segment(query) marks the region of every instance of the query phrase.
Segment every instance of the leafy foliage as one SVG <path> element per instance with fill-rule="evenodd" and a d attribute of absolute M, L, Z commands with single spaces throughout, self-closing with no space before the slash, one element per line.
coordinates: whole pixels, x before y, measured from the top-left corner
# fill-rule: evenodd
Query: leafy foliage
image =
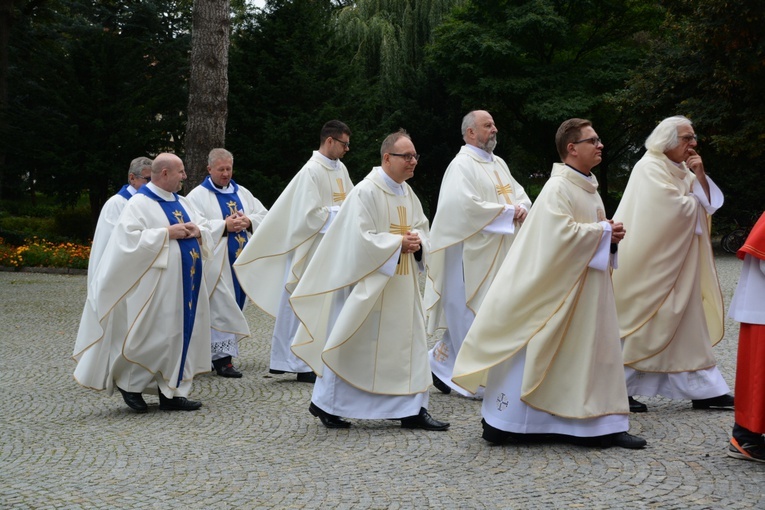
<path fill-rule="evenodd" d="M 765 148 L 765 126 L 762 121 L 765 116 L 765 104 L 762 100 L 765 66 L 765 1 L 733 2 L 722 0 L 674 0 L 667 2 L 669 15 L 654 40 L 650 55 L 636 71 L 626 88 L 615 95 L 614 101 L 625 116 L 635 119 L 630 128 L 630 138 L 643 141 L 658 121 L 670 115 L 681 114 L 690 118 L 700 139 L 699 152 L 703 155 L 706 169 L 727 195 L 726 206 L 715 215 L 717 222 L 749 224 L 752 216 L 762 211 L 765 186 L 757 171 Z"/>

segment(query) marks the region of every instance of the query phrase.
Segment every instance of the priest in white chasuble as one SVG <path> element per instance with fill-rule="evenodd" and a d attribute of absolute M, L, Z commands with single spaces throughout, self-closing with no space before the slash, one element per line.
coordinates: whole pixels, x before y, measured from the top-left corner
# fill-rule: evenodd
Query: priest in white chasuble
<path fill-rule="evenodd" d="M 536 201 L 485 298 L 467 335 L 455 363 L 453 382 L 472 392 L 485 385 L 482 407 L 483 439 L 498 444 L 543 439 L 606 447 L 642 448 L 646 440 L 626 433 L 629 428 L 627 396 L 611 277 L 614 258 L 612 253 L 625 234 L 623 225 L 606 219 L 603 203 L 597 192 L 598 182 L 590 170 L 601 162 L 603 145 L 589 121 L 582 119 L 569 119 L 560 126 L 556 134 L 556 146 L 564 163 L 553 165 L 551 176 Z"/>
<path fill-rule="evenodd" d="M 714 261 L 710 238 L 710 217 L 723 203 L 723 193 L 706 174 L 703 161 L 696 151 L 697 139 L 690 120 L 680 115 L 663 120 L 646 140 L 646 153 L 633 169 L 614 218 L 626 225 L 631 235 L 620 248 L 620 270 L 613 276 L 620 330 L 624 343 L 624 361 L 629 395 L 656 396 L 692 400 L 692 408 L 701 409 L 733 407 L 734 399 L 717 366 L 712 347 L 722 339 L 724 322 L 723 301 Z M 647 405 L 631 397 L 630 407 L 633 412 L 647 412 Z"/>
<path fill-rule="evenodd" d="M 276 319 L 271 341 L 270 372 L 275 374 L 296 373 L 298 381 L 312 383 L 316 378 L 310 367 L 292 353 L 290 348 L 299 324 L 289 304 L 289 298 L 347 195 L 353 187 L 346 167 L 340 160 L 349 151 L 351 130 L 339 120 L 330 120 L 320 130 L 320 146 L 292 180 L 272 206 L 261 224 L 234 264 L 236 274 L 245 292 L 256 305 Z"/>
<path fill-rule="evenodd" d="M 449 393 L 453 390 L 464 395 L 471 395 L 451 381 L 453 366 L 462 342 L 496 274 L 510 249 L 516 233 L 531 207 L 531 202 L 524 189 L 513 177 L 505 161 L 493 153 L 497 140 L 497 129 L 491 115 L 485 111 L 479 110 L 468 113 L 463 119 L 461 129 L 465 144 L 447 168 L 442 181 L 438 204 L 431 231 L 431 251 L 428 260 L 425 300 L 429 335 L 443 329 L 443 336 L 429 352 L 434 384 L 442 393 Z"/>
<path fill-rule="evenodd" d="M 143 185 L 150 181 L 152 160 L 146 157 L 138 157 L 131 161 L 128 173 L 128 183 L 122 186 L 120 190 L 106 201 L 100 212 L 92 243 L 88 267 L 88 284 L 92 281 L 104 250 L 108 244 L 112 231 L 127 203 Z"/>
<path fill-rule="evenodd" d="M 208 175 L 205 180 L 188 194 L 187 198 L 205 219 L 215 242 L 214 257 L 204 265 L 206 283 L 209 294 L 211 313 L 211 359 L 217 375 L 229 378 L 240 378 L 243 374 L 234 367 L 232 358 L 239 357 L 239 341 L 251 334 L 243 311 L 247 297 L 232 269 L 232 265 L 264 218 L 268 211 L 251 192 L 233 181 L 234 157 L 227 149 L 213 148 L 208 155 Z"/>
<path fill-rule="evenodd" d="M 350 193 L 295 290 L 290 301 L 302 324 L 291 349 L 318 374 L 309 411 L 329 428 L 345 428 L 351 424 L 341 417 L 401 420 L 402 427 L 444 431 L 450 424 L 432 418 L 427 409 L 431 376 L 427 358 L 427 345 L 423 310 L 417 275 L 423 268 L 423 256 L 428 250 L 428 221 L 415 194 L 405 181 L 412 177 L 419 157 L 408 134 L 401 130 L 386 137 L 381 146 L 381 166 L 373 168 L 369 175 Z"/>
<path fill-rule="evenodd" d="M 204 221 L 185 198 L 177 195 L 186 176 L 182 161 L 175 155 L 164 153 L 157 156 L 152 165 L 151 182 L 141 188 L 126 206 L 114 230 L 92 282 L 91 290 L 84 308 L 73 356 L 77 364 L 73 375 L 77 382 L 87 388 L 106 391 L 111 395 L 116 385 L 128 407 L 142 414 L 149 409 L 141 393 L 159 394 L 160 409 L 192 411 L 201 407 L 201 402 L 187 399 L 195 375 L 210 371 L 210 326 L 209 303 L 203 275 L 202 260 L 211 257 L 214 244 Z"/>

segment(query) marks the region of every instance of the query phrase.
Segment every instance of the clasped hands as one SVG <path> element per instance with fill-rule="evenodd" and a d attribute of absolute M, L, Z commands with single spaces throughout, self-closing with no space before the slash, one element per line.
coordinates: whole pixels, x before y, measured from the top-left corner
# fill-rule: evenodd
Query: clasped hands
<path fill-rule="evenodd" d="M 237 212 L 227 217 L 225 221 L 226 223 L 226 228 L 227 232 L 240 232 L 249 228 L 251 223 L 248 217 L 244 215 L 242 211 L 237 211 Z"/>
<path fill-rule="evenodd" d="M 181 223 L 170 225 L 168 228 L 170 239 L 185 239 L 202 237 L 198 225 L 188 222 L 190 223 Z"/>
<path fill-rule="evenodd" d="M 421 247 L 421 241 L 417 233 L 409 231 L 403 236 L 402 244 L 402 248 L 401 252 L 405 254 L 418 252 Z"/>
<path fill-rule="evenodd" d="M 619 222 L 615 222 L 612 220 L 606 220 L 611 224 L 612 228 L 611 237 L 611 243 L 618 244 L 624 237 L 626 233 L 623 223 Z"/>

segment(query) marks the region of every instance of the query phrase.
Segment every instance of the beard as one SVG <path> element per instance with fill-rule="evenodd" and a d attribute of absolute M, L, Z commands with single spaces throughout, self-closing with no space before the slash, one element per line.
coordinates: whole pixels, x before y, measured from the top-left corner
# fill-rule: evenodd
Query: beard
<path fill-rule="evenodd" d="M 488 153 L 493 153 L 493 150 L 496 148 L 497 142 L 496 134 L 495 136 L 488 137 L 485 142 L 478 143 L 480 144 L 477 146 Z"/>

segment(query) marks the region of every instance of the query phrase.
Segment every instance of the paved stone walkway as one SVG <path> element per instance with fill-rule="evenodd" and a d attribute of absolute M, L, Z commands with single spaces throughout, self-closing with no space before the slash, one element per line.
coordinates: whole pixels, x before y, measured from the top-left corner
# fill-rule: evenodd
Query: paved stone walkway
<path fill-rule="evenodd" d="M 480 438 L 480 403 L 453 395 L 445 396 L 432 389 L 430 409 L 435 417 L 452 421 L 449 432 L 410 431 L 388 421 L 359 422 L 348 430 L 328 430 L 307 412 L 312 386 L 294 381 L 294 376 L 268 376 L 269 337 L 274 322 L 251 306 L 247 312 L 254 337 L 244 342 L 239 365 L 246 375 L 237 381 L 207 375 L 196 380 L 192 396 L 205 402 L 201 411 L 189 413 L 160 412 L 152 399 L 149 414 L 138 415 L 129 410 L 117 393 L 111 397 L 78 387 L 71 376 L 75 364 L 70 358 L 85 297 L 86 276 L 0 272 L 0 410 L 0 508 L 339 508 L 343 509 L 422 508 L 589 508 L 728 509 L 765 508 L 765 465 L 729 459 L 724 452 L 733 420 L 733 411 L 693 411 L 689 403 L 656 398 L 645 399 L 651 412 L 631 417 L 631 431 L 645 437 L 650 445 L 642 451 L 588 449 L 569 445 L 491 446 Z M 725 340 L 715 348 L 723 375 L 733 388 L 738 325 L 729 321 Z M 732 256 L 720 255 L 718 265 L 727 303 L 737 282 L 740 262 Z"/>

